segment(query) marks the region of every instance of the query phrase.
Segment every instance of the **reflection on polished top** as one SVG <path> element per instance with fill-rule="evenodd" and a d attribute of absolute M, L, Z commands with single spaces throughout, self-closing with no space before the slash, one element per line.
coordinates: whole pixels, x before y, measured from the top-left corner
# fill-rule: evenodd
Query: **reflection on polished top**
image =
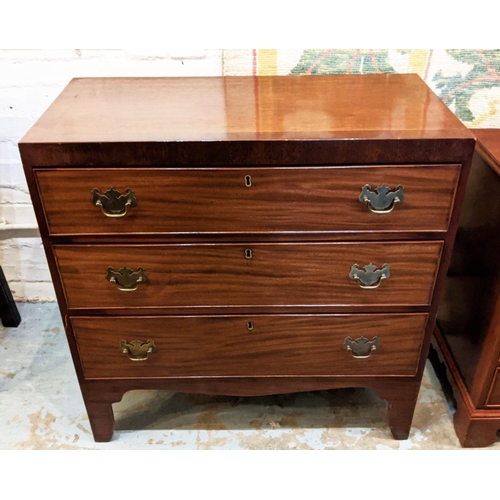
<path fill-rule="evenodd" d="M 85 78 L 72 81 L 23 139 L 22 143 L 139 142 L 286 140 L 370 138 L 376 139 L 471 138 L 471 134 L 417 75 L 316 75 L 306 76 L 216 77 L 180 78 Z"/>

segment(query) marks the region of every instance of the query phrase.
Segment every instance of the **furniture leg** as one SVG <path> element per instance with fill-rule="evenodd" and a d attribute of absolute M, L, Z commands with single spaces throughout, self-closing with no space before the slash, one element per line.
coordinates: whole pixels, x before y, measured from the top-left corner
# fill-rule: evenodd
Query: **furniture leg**
<path fill-rule="evenodd" d="M 404 440 L 408 439 L 417 399 L 420 385 L 414 381 L 411 383 L 403 384 L 389 392 L 383 391 L 381 397 L 388 400 L 388 420 L 390 428 L 394 438 L 400 440 Z"/>
<path fill-rule="evenodd" d="M 93 435 L 96 442 L 107 442 L 111 440 L 114 429 L 114 415 L 111 403 L 103 402 L 86 402 L 86 406 Z"/>

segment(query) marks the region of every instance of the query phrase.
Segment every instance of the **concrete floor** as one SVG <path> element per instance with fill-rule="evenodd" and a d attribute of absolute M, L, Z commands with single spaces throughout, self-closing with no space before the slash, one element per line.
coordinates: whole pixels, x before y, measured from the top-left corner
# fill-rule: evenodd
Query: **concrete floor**
<path fill-rule="evenodd" d="M 386 420 L 386 403 L 369 389 L 355 389 L 296 394 L 286 397 L 241 398 L 205 396 L 153 391 L 128 392 L 121 402 L 115 405 L 116 430 L 112 442 L 94 444 L 56 303 L 20 304 L 19 309 L 23 320 L 19 328 L 0 328 L 0 449 L 342 449 L 461 449 L 452 424 L 453 405 L 444 395 L 432 366 L 427 364 L 409 439 L 403 442 L 392 439 Z M 486 449 L 500 449 L 500 441 Z"/>

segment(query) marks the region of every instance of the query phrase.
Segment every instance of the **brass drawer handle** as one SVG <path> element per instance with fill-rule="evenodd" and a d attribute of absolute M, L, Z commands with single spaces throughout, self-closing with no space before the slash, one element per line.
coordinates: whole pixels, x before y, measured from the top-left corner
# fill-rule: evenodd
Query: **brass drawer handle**
<path fill-rule="evenodd" d="M 394 208 L 395 204 L 404 201 L 404 186 L 399 185 L 392 191 L 388 186 L 384 184 L 378 187 L 374 191 L 368 183 L 363 187 L 359 197 L 359 201 L 366 204 L 371 212 L 377 214 L 386 214 L 391 212 Z"/>
<path fill-rule="evenodd" d="M 135 341 L 129 342 L 121 339 L 119 349 L 123 354 L 127 354 L 132 361 L 144 361 L 148 359 L 148 354 L 157 351 L 157 349 L 153 341 L 149 339 L 146 343 L 136 339 Z"/>
<path fill-rule="evenodd" d="M 360 288 L 367 289 L 374 289 L 378 288 L 383 280 L 390 278 L 390 267 L 388 264 L 384 264 L 380 270 L 374 264 L 370 263 L 362 269 L 356 264 L 352 265 L 349 277 L 357 282 Z"/>
<path fill-rule="evenodd" d="M 129 188 L 126 188 L 125 194 L 121 196 L 120 192 L 112 188 L 108 189 L 104 195 L 100 195 L 98 187 L 92 190 L 92 196 L 91 201 L 95 206 L 99 206 L 103 214 L 108 217 L 116 218 L 125 216 L 129 207 L 135 207 L 138 203 L 133 191 Z"/>
<path fill-rule="evenodd" d="M 144 283 L 148 281 L 148 277 L 143 267 L 138 267 L 137 271 L 124 267 L 116 271 L 112 267 L 108 267 L 106 279 L 112 283 L 116 284 L 118 290 L 123 291 L 135 291 L 137 288 L 139 283 Z"/>
<path fill-rule="evenodd" d="M 373 340 L 369 341 L 366 337 L 363 336 L 353 341 L 350 336 L 344 340 L 343 347 L 345 350 L 350 351 L 353 357 L 360 359 L 365 359 L 370 357 L 373 351 L 380 349 L 380 342 L 377 336 L 373 337 Z"/>

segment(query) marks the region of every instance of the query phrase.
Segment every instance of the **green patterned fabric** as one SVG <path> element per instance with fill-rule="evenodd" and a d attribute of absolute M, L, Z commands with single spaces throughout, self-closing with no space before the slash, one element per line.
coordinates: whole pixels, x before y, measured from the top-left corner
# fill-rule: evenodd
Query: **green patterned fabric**
<path fill-rule="evenodd" d="M 433 78 L 438 94 L 445 103 L 449 106 L 454 104 L 455 109 L 455 113 L 462 121 L 471 122 L 476 118 L 470 108 L 470 102 L 475 93 L 479 90 L 493 88 L 500 88 L 500 49 L 490 50 L 454 50 L 445 51 L 457 61 L 466 63 L 471 66 L 468 72 L 465 74 L 458 73 L 451 76 L 445 76 L 442 70 L 437 71 Z"/>
<path fill-rule="evenodd" d="M 354 50 L 338 49 L 329 51 L 326 57 L 322 58 L 324 51 L 312 50 L 305 50 L 298 64 L 292 69 L 291 74 L 303 74 L 307 72 L 309 68 L 313 68 L 308 74 L 360 74 L 383 73 L 394 73 L 395 71 L 389 62 L 387 50 L 374 51 L 368 50 Z"/>

